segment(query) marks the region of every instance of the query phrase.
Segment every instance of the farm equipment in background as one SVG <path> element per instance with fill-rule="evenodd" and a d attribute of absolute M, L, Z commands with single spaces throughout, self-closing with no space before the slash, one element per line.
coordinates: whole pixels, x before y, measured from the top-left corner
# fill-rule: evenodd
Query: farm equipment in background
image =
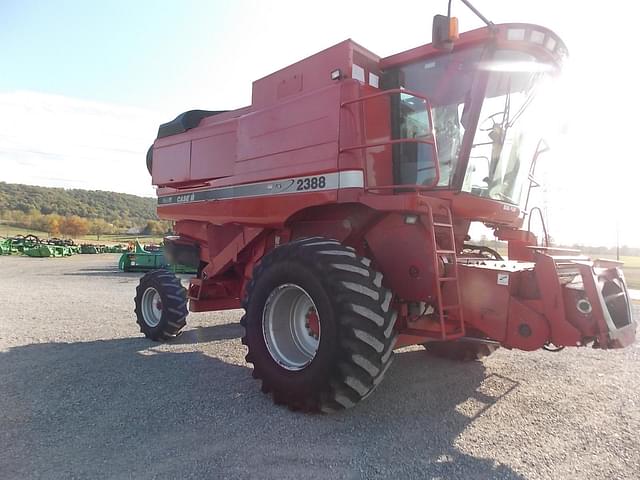
<path fill-rule="evenodd" d="M 488 354 L 498 346 L 526 351 L 588 345 L 603 349 L 627 347 L 635 340 L 635 326 L 620 263 L 589 259 L 576 252 L 543 246 L 523 223 L 532 210 L 528 204 L 538 156 L 544 151 L 539 135 L 553 113 L 545 102 L 545 90 L 552 89 L 567 52 L 564 42 L 548 28 L 525 23 L 493 24 L 458 36 L 456 19 L 438 15 L 434 20 L 433 43 L 383 58 L 348 40 L 253 82 L 252 105 L 233 111 L 188 111 L 160 127 L 146 163 L 158 194 L 158 217 L 175 221 L 176 236 L 165 239 L 167 260 L 198 269 L 186 290 L 172 273 L 162 269 L 145 274 L 137 288 L 134 310 L 142 333 L 153 340 L 170 340 L 186 325 L 187 309 L 197 312 L 244 308 L 242 341 L 264 392 L 295 410 L 331 412 L 354 406 L 372 392 L 389 369 L 395 348 L 419 343 L 434 355 L 464 359 Z M 508 243 L 508 258 L 467 243 L 470 224 L 480 222 L 493 229 L 497 238 Z"/>
<path fill-rule="evenodd" d="M 102 246 L 98 245 L 90 244 L 81 244 L 79 253 L 82 254 L 95 254 L 102 253 Z"/>
<path fill-rule="evenodd" d="M 75 244 L 75 242 L 71 239 L 61 239 L 54 237 L 42 242 L 57 248 L 59 252 L 62 252 L 63 256 L 70 256 L 76 254 L 80 252 L 80 246 Z"/>
<path fill-rule="evenodd" d="M 162 250 L 157 246 L 150 246 L 144 247 L 136 240 L 131 251 L 124 252 L 120 258 L 119 263 L 119 269 L 124 272 L 141 271 L 145 271 L 163 268 L 167 266 Z"/>
<path fill-rule="evenodd" d="M 177 273 L 195 273 L 197 269 L 178 264 L 172 265 L 166 260 L 163 247 L 159 245 L 151 245 L 143 246 L 139 241 L 135 241 L 132 251 L 127 251 L 122 254 L 119 261 L 119 269 L 124 272 L 132 272 L 151 271 L 159 269 L 167 269 Z"/>
<path fill-rule="evenodd" d="M 35 235 L 29 234 L 25 236 L 19 235 L 11 238 L 12 242 L 13 252 L 30 256 L 53 256 L 53 253 L 48 251 L 48 249 L 41 248 L 43 242 Z"/>
<path fill-rule="evenodd" d="M 36 247 L 40 243 L 40 239 L 36 236 L 32 234 L 25 235 L 17 235 L 13 237 L 10 237 L 12 247 L 11 250 L 12 253 L 17 253 L 21 254 L 25 253 L 25 250 Z"/>
<path fill-rule="evenodd" d="M 23 246 L 23 237 L 2 237 L 0 240 L 0 255 L 10 255 L 20 253 Z"/>
<path fill-rule="evenodd" d="M 86 244 L 78 245 L 71 239 L 62 239 L 58 238 L 40 239 L 36 235 L 30 234 L 25 236 L 21 235 L 0 239 L 0 255 L 21 254 L 32 257 L 64 257 L 76 254 L 122 253 L 128 251 L 128 247 L 122 244 L 118 244 L 110 246 L 104 245 Z"/>
<path fill-rule="evenodd" d="M 46 239 L 40 239 L 36 236 L 31 234 L 24 237 L 18 237 L 17 247 L 17 251 L 27 256 L 34 257 L 61 257 L 70 256 L 76 253 L 76 247 L 73 241 L 68 239 L 64 240 L 56 238 Z"/>
<path fill-rule="evenodd" d="M 14 252 L 16 252 L 16 251 L 13 246 L 13 239 L 11 238 L 0 237 L 0 255 L 10 255 Z"/>
<path fill-rule="evenodd" d="M 30 248 L 26 248 L 23 252 L 26 256 L 35 257 L 54 257 L 56 256 L 61 257 L 63 256 L 61 252 L 56 250 L 51 246 L 43 244 L 39 244 Z"/>
<path fill-rule="evenodd" d="M 129 251 L 128 250 L 127 246 L 120 244 L 116 244 L 118 245 L 106 246 L 105 249 L 105 253 L 123 253 L 127 251 Z"/>
<path fill-rule="evenodd" d="M 128 247 L 121 244 L 111 246 L 100 244 L 83 244 L 79 246 L 80 250 L 79 253 L 86 254 L 116 253 L 122 253 L 128 251 Z"/>

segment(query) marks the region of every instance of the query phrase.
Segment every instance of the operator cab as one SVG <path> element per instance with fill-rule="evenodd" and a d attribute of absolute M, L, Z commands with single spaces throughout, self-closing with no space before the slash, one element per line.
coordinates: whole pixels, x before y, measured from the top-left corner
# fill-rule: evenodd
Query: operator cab
<path fill-rule="evenodd" d="M 464 193 L 517 206 L 522 205 L 526 196 L 531 163 L 536 158 L 539 142 L 553 114 L 549 100 L 554 77 L 558 76 L 567 50 L 563 43 L 553 32 L 540 26 L 525 24 L 505 24 L 463 33 L 450 52 L 443 52 L 429 45 L 386 58 L 382 62 L 385 73 L 383 79 L 385 89 L 405 89 L 425 97 L 429 100 L 437 153 L 411 142 L 393 144 L 394 180 L 395 185 L 419 186 Z M 391 104 L 392 138 L 412 138 L 416 130 L 407 117 L 407 102 L 400 99 Z"/>

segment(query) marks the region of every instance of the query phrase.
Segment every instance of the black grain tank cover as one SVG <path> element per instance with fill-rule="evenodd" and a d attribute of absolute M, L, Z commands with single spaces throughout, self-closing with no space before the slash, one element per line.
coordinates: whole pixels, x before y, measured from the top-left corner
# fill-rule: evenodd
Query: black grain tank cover
<path fill-rule="evenodd" d="M 158 132 L 157 138 L 161 138 L 185 132 L 197 126 L 203 118 L 204 118 L 227 112 L 227 110 L 219 111 L 191 110 L 178 115 L 174 120 L 160 125 Z"/>

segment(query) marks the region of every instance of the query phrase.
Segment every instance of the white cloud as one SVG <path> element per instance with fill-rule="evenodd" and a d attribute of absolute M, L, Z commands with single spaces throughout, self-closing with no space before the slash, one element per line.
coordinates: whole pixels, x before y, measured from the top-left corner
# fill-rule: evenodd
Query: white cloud
<path fill-rule="evenodd" d="M 148 110 L 28 91 L 0 92 L 0 179 L 7 182 L 33 184 L 58 187 L 108 190 L 149 196 L 154 194 L 145 165 L 146 150 L 155 138 L 158 125 L 168 119 L 167 115 Z"/>

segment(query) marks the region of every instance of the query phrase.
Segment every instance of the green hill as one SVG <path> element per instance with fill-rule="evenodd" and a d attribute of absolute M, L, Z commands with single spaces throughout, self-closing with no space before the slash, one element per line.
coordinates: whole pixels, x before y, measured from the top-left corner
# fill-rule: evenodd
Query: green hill
<path fill-rule="evenodd" d="M 90 190 L 54 188 L 0 182 L 0 214 L 11 211 L 18 211 L 27 214 L 36 212 L 44 215 L 55 214 L 65 217 L 75 215 L 88 219 L 102 218 L 110 223 L 121 225 L 138 225 L 150 220 L 156 220 L 156 199 L 114 192 Z"/>

